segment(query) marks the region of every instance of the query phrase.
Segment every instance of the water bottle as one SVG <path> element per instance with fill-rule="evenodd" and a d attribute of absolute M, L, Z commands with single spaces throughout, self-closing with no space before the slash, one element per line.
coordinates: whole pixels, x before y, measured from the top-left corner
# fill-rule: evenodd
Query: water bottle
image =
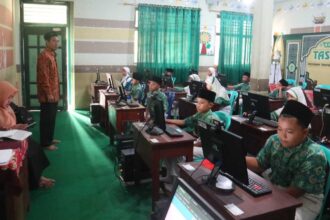
<path fill-rule="evenodd" d="M 127 95 L 127 103 L 132 103 L 131 96 L 132 95 Z"/>

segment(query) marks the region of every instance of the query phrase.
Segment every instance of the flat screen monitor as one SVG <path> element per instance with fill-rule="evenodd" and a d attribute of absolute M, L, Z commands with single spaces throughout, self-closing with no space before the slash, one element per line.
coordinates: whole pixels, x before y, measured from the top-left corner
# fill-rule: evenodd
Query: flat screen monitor
<path fill-rule="evenodd" d="M 153 122 L 153 126 L 156 126 L 164 131 L 166 130 L 166 125 L 164 113 L 164 107 L 163 102 L 155 97 L 150 97 L 155 100 L 153 100 L 153 105 L 150 107 L 148 108 L 152 108 L 154 109 L 149 109 L 150 114 L 150 118 Z"/>
<path fill-rule="evenodd" d="M 171 76 L 165 75 L 164 75 L 162 79 L 162 84 L 164 85 L 161 85 L 165 88 L 172 88 L 174 87 L 173 82 L 173 80 Z"/>
<path fill-rule="evenodd" d="M 110 73 L 106 73 L 106 76 L 108 85 L 108 89 L 114 89 L 114 85 L 112 77 L 112 74 Z"/>
<path fill-rule="evenodd" d="M 235 134 L 225 130 L 219 129 L 214 129 L 209 126 L 201 126 L 199 121 L 199 129 L 202 146 L 204 157 L 213 163 L 220 168 L 221 172 L 226 174 L 238 181 L 245 184 L 248 184 L 248 176 L 246 162 L 245 158 L 246 152 L 243 146 L 243 138 Z"/>
<path fill-rule="evenodd" d="M 183 179 L 179 178 L 178 179 L 174 189 L 170 202 L 166 211 L 163 219 L 168 220 L 190 220 L 194 219 L 199 220 L 221 220 L 226 219 L 222 215 L 215 210 L 204 198 L 200 195 L 187 183 Z"/>
<path fill-rule="evenodd" d="M 123 85 L 121 84 L 118 88 L 121 101 L 122 100 L 127 101 L 126 93 L 125 92 Z"/>
<path fill-rule="evenodd" d="M 206 86 L 205 82 L 198 81 L 194 81 L 194 80 L 190 82 L 189 87 L 190 93 L 192 97 L 196 98 L 200 91 L 201 90 L 204 88 L 206 88 Z"/>
<path fill-rule="evenodd" d="M 251 113 L 252 113 L 261 118 L 267 119 L 270 120 L 270 112 L 269 97 L 267 96 L 249 92 L 248 94 L 250 105 Z"/>
<path fill-rule="evenodd" d="M 242 108 L 242 112 L 251 113 L 250 102 L 248 94 L 248 92 L 241 92 L 242 98 L 242 103 L 243 101 Z"/>

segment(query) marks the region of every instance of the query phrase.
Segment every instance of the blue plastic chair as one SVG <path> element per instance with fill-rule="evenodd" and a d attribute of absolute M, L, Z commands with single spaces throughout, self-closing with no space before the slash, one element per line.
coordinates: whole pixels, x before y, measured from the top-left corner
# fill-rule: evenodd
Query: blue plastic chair
<path fill-rule="evenodd" d="M 326 202 L 329 195 L 330 185 L 330 171 L 328 170 L 328 174 L 325 186 L 324 193 L 324 197 L 322 206 L 318 218 L 317 216 L 317 220 L 322 220 L 324 216 L 323 216 L 325 208 L 326 208 Z M 325 155 L 326 156 L 328 169 L 329 169 L 330 167 L 330 149 L 324 146 L 321 146 L 322 149 Z"/>
<path fill-rule="evenodd" d="M 235 108 L 235 104 L 238 97 L 238 92 L 233 90 L 229 91 L 228 90 L 228 94 L 230 95 L 230 101 L 229 99 L 231 108 L 230 112 L 230 116 L 232 115 Z"/>
<path fill-rule="evenodd" d="M 321 89 L 325 89 L 330 90 L 330 85 L 324 84 L 319 84 L 321 85 L 317 85 L 315 88 Z"/>
<path fill-rule="evenodd" d="M 307 82 L 305 81 L 303 82 L 302 83 L 301 87 L 304 91 L 307 87 Z"/>
<path fill-rule="evenodd" d="M 222 111 L 214 111 L 216 112 L 212 112 L 219 118 L 219 120 L 223 122 L 225 127 L 223 128 L 226 130 L 228 130 L 231 124 L 231 116 L 228 114 Z"/>
<path fill-rule="evenodd" d="M 286 80 L 290 86 L 296 86 L 296 80 L 292 79 L 286 79 Z"/>

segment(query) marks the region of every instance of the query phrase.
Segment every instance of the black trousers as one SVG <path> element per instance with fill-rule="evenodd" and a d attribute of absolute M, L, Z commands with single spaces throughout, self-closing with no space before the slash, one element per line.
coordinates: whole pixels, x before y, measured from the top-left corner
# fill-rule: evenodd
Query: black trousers
<path fill-rule="evenodd" d="M 28 163 L 29 179 L 29 183 L 30 189 L 37 189 L 39 186 L 40 177 L 41 177 L 44 170 L 44 169 L 50 165 L 50 163 L 44 151 L 40 145 L 36 142 L 31 139 L 29 139 L 29 146 L 27 151 Z"/>
<path fill-rule="evenodd" d="M 40 106 L 40 111 L 41 109 L 40 116 L 40 143 L 42 147 L 47 147 L 51 145 L 53 140 L 56 119 L 57 107 L 58 103 L 54 103 L 41 103 Z"/>

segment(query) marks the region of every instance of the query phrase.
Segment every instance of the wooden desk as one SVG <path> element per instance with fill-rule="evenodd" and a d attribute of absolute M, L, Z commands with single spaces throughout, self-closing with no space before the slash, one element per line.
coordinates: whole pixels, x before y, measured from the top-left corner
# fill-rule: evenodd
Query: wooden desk
<path fill-rule="evenodd" d="M 295 209 L 303 204 L 301 202 L 273 185 L 268 181 L 262 178 L 249 170 L 249 175 L 254 176 L 259 181 L 272 189 L 272 193 L 258 197 L 254 197 L 236 185 L 235 191 L 229 194 L 225 194 L 212 187 L 202 184 L 201 177 L 210 173 L 210 170 L 202 166 L 191 176 L 192 172 L 184 169 L 183 164 L 179 164 L 180 170 L 180 176 L 221 214 L 227 219 L 269 220 L 293 220 L 295 216 Z M 244 212 L 242 215 L 236 216 L 233 215 L 223 206 L 232 203 Z M 189 164 L 196 168 L 200 164 L 198 163 L 194 162 Z"/>
<path fill-rule="evenodd" d="M 269 137 L 277 132 L 277 128 L 272 127 L 265 125 L 258 126 L 250 124 L 246 122 L 247 118 L 244 118 L 238 115 L 232 115 L 231 125 L 229 129 L 230 131 L 239 135 L 243 137 L 244 139 L 244 146 L 248 153 L 252 154 L 253 155 L 257 155 L 257 154 L 264 145 Z"/>
<path fill-rule="evenodd" d="M 180 98 L 178 102 L 179 113 L 179 117 L 180 119 L 184 119 L 195 114 L 197 112 L 196 107 L 196 103 L 190 101 L 186 98 Z M 214 104 L 212 111 L 216 111 L 220 110 L 220 106 L 218 104 Z"/>
<path fill-rule="evenodd" d="M 176 91 L 175 94 L 175 101 L 179 101 L 179 99 L 184 98 L 186 98 L 187 94 L 186 92 L 182 91 Z"/>
<path fill-rule="evenodd" d="M 117 106 L 114 101 L 108 101 L 108 116 L 110 124 L 110 130 L 109 134 L 110 138 L 110 143 L 113 144 L 114 140 L 114 136 L 116 133 L 120 133 L 124 132 L 126 128 L 126 124 L 129 122 L 136 122 L 140 121 L 141 122 L 145 121 L 144 114 L 146 108 L 142 105 L 135 107 L 124 106 L 122 107 Z"/>
<path fill-rule="evenodd" d="M 107 88 L 107 84 L 99 84 L 91 83 L 91 92 L 92 102 L 94 103 L 99 102 L 99 90 L 103 90 Z"/>
<path fill-rule="evenodd" d="M 150 169 L 152 178 L 152 203 L 154 209 L 154 202 L 159 200 L 159 164 L 161 159 L 168 158 L 175 158 L 181 156 L 186 156 L 186 161 L 192 161 L 193 157 L 193 142 L 195 138 L 183 130 L 183 137 L 172 138 L 165 134 L 158 136 L 154 136 L 150 135 L 145 132 L 146 128 L 143 128 L 144 123 L 133 123 L 134 134 L 134 138 L 136 145 L 135 149 L 136 153 L 147 165 Z M 137 171 L 136 178 L 137 184 L 139 181 L 139 163 L 137 162 L 135 167 Z M 154 138 L 158 140 L 158 143 L 153 142 Z M 173 127 L 177 127 L 174 125 L 167 125 Z M 143 130 L 140 132 L 141 128 Z"/>
<path fill-rule="evenodd" d="M 277 110 L 279 108 L 283 107 L 285 100 L 283 99 L 273 99 L 269 98 L 270 112 Z"/>
<path fill-rule="evenodd" d="M 117 100 L 119 96 L 117 93 L 113 92 L 110 93 L 105 90 L 99 90 L 99 95 L 100 99 L 99 102 L 101 106 L 102 110 L 101 111 L 101 121 L 100 125 L 104 128 L 107 134 L 108 134 L 110 130 L 109 130 L 110 128 L 108 114 L 108 101 L 113 101 Z"/>

